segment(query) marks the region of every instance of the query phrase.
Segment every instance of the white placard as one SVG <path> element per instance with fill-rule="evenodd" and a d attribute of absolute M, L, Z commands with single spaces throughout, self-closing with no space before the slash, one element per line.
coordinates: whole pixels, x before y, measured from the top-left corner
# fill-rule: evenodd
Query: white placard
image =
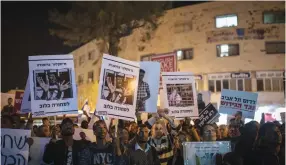
<path fill-rule="evenodd" d="M 159 90 L 160 78 L 160 63 L 158 62 L 140 62 L 140 68 L 138 85 L 137 100 L 137 105 L 136 110 L 140 112 L 156 113 L 157 111 L 157 102 Z M 148 98 L 146 101 L 141 100 L 145 98 L 146 98 L 147 96 Z M 139 80 L 142 75 L 142 81 Z M 148 97 L 148 93 L 149 93 L 149 97 Z"/>
<path fill-rule="evenodd" d="M 137 90 L 139 71 L 139 63 L 137 62 L 130 61 L 120 58 L 105 54 L 104 55 L 102 61 L 102 65 L 101 70 L 99 86 L 99 95 L 96 107 L 96 114 L 100 116 L 109 116 L 115 118 L 126 120 L 133 121 L 135 117 L 135 110 L 136 106 Z"/>
<path fill-rule="evenodd" d="M 93 130 L 89 129 L 75 128 L 75 133 L 74 131 L 73 139 L 78 140 L 82 140 L 84 137 L 86 141 L 87 140 L 91 142 L 96 142 L 96 137 L 93 132 Z"/>
<path fill-rule="evenodd" d="M 177 118 L 182 118 L 186 117 L 197 118 L 199 117 L 197 103 L 197 95 L 196 93 L 194 77 L 192 73 L 182 72 L 163 72 L 162 75 L 163 82 L 164 100 L 164 105 L 166 109 L 167 107 L 170 111 L 169 115 L 174 117 Z"/>
<path fill-rule="evenodd" d="M 219 113 L 222 113 L 230 115 L 234 115 L 237 111 L 241 111 L 244 118 L 249 118 L 254 119 L 254 115 L 255 113 L 258 95 L 257 93 L 241 91 L 232 90 L 222 89 L 221 96 L 221 100 L 220 104 Z"/>
<path fill-rule="evenodd" d="M 184 158 L 184 164 L 187 165 L 216 165 L 216 154 L 225 154 L 231 151 L 230 141 L 221 141 L 219 142 L 184 142 L 183 144 Z"/>
<path fill-rule="evenodd" d="M 24 93 L 24 96 L 22 101 L 21 110 L 20 109 L 21 114 L 23 114 L 30 113 L 31 111 L 31 104 L 30 89 L 30 85 L 29 83 L 30 79 L 29 77 L 31 76 L 28 76 L 28 77 Z"/>
<path fill-rule="evenodd" d="M 31 160 L 29 161 L 28 165 L 44 165 L 43 161 L 42 158 L 43 160 L 43 155 L 45 150 L 46 144 L 48 144 L 50 140 L 50 138 L 43 138 L 37 137 L 33 137 L 33 144 L 30 148 L 30 156 Z"/>
<path fill-rule="evenodd" d="M 29 163 L 28 162 L 29 150 L 29 146 L 27 142 L 26 144 L 26 140 L 31 134 L 31 130 L 13 129 L 3 129 L 2 127 L 1 132 L 1 165 L 20 164 L 20 165 Z"/>
<path fill-rule="evenodd" d="M 29 73 L 30 79 L 31 101 L 31 107 L 33 116 L 52 116 L 66 114 L 78 114 L 77 101 L 77 97 L 75 77 L 73 55 L 50 55 L 48 56 L 29 56 Z"/>

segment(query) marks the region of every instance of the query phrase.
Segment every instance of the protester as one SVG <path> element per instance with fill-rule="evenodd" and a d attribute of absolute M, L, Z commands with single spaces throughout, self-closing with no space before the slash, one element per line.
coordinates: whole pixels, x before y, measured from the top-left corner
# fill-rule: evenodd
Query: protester
<path fill-rule="evenodd" d="M 223 139 L 227 138 L 228 134 L 228 129 L 226 125 L 220 125 L 219 128 L 220 133 L 221 137 L 219 138 Z"/>
<path fill-rule="evenodd" d="M 73 122 L 70 118 L 66 118 L 62 121 L 61 126 L 61 130 L 62 140 L 51 139 L 50 143 L 46 146 L 43 158 L 44 163 L 48 163 L 49 164 L 53 163 L 55 165 L 84 165 L 77 162 L 79 162 L 79 158 L 78 156 L 80 152 L 83 148 L 84 147 L 81 142 L 73 139 L 74 130 L 73 126 Z"/>
<path fill-rule="evenodd" d="M 1 128 L 4 128 L 13 129 L 13 127 L 14 121 L 12 117 L 8 115 L 3 115 L 1 118 Z"/>
<path fill-rule="evenodd" d="M 138 126 L 136 122 L 131 122 L 129 128 L 129 140 L 133 139 L 136 135 L 138 131 Z"/>
<path fill-rule="evenodd" d="M 137 135 L 135 137 L 135 143 L 131 144 L 125 154 L 128 156 L 128 160 L 129 160 L 128 164 L 131 165 L 135 165 L 133 164 L 140 165 L 160 165 L 160 162 L 156 149 L 152 146 L 148 144 L 149 135 L 149 131 L 150 131 L 146 125 L 144 124 L 140 124 L 139 126 Z"/>
<path fill-rule="evenodd" d="M 266 123 L 261 126 L 259 130 L 258 135 L 254 149 L 254 150 L 251 155 L 251 156 L 248 157 L 248 160 L 246 160 L 247 164 L 244 165 L 280 165 L 278 156 L 277 156 L 280 150 L 280 146 L 282 142 L 282 137 L 279 128 L 273 123 Z"/>
<path fill-rule="evenodd" d="M 42 118 L 42 125 L 44 125 L 50 127 L 50 123 L 49 119 L 45 117 L 46 118 Z"/>
<path fill-rule="evenodd" d="M 86 129 L 88 129 L 88 121 L 85 120 L 81 122 L 81 128 Z"/>
<path fill-rule="evenodd" d="M 51 133 L 49 127 L 45 125 L 41 125 L 38 129 L 37 133 L 38 131 L 37 136 L 40 137 L 50 137 L 51 135 Z"/>
<path fill-rule="evenodd" d="M 216 129 L 212 126 L 214 125 L 207 124 L 205 125 L 204 125 L 201 131 L 202 141 L 216 141 Z"/>
<path fill-rule="evenodd" d="M 96 137 L 96 142 L 89 145 L 80 153 L 80 164 L 83 165 L 98 165 L 107 164 L 111 165 L 120 164 L 121 162 L 120 158 L 121 154 L 120 146 L 118 138 L 115 138 L 115 134 L 111 137 L 113 137 L 113 143 L 106 141 L 107 128 L 105 123 L 103 120 L 99 120 L 97 121 L 96 121 L 93 127 L 94 134 Z M 104 157 L 101 156 L 104 155 Z"/>
<path fill-rule="evenodd" d="M 14 106 L 12 105 L 13 101 L 13 99 L 12 98 L 8 98 L 8 105 L 5 105 L 2 110 L 1 113 L 1 115 L 10 115 L 14 114 Z"/>
<path fill-rule="evenodd" d="M 241 135 L 238 140 L 238 141 L 235 146 L 235 152 L 239 155 L 244 159 L 244 164 L 248 164 L 247 160 L 252 159 L 248 156 L 250 156 L 254 146 L 254 144 L 256 140 L 259 129 L 259 123 L 255 121 L 250 121 L 252 122 L 247 123 L 242 130 Z"/>

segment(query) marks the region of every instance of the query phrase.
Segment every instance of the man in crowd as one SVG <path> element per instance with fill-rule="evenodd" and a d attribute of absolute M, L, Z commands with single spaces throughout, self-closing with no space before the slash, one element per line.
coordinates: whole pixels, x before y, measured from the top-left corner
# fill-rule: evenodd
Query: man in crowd
<path fill-rule="evenodd" d="M 96 121 L 93 127 L 94 134 L 96 137 L 96 143 L 92 143 L 85 148 L 80 154 L 80 159 L 79 161 L 81 165 L 101 165 L 106 164 L 113 165 L 120 164 L 120 160 L 121 152 L 120 147 L 119 140 L 115 134 L 112 135 L 113 139 L 113 143 L 106 141 L 107 130 L 105 122 L 103 120 L 99 120 L 97 121 Z"/>
<path fill-rule="evenodd" d="M 149 131 L 150 131 L 146 125 L 144 124 L 140 124 L 139 127 L 138 132 L 135 138 L 135 143 L 132 143 L 125 154 L 128 156 L 128 161 L 129 159 L 128 165 L 135 165 L 133 164 L 140 165 L 160 165 L 160 161 L 157 153 L 155 148 L 152 146 L 148 144 L 149 135 Z"/>
<path fill-rule="evenodd" d="M 84 165 L 82 164 L 78 164 L 79 160 L 78 156 L 80 152 L 84 147 L 81 142 L 73 139 L 74 130 L 73 126 L 73 122 L 70 118 L 66 118 L 62 121 L 61 126 L 61 130 L 62 140 L 55 141 L 57 140 L 53 138 L 50 142 L 46 147 L 44 152 L 43 159 L 44 163 L 48 163 L 49 164 L 53 163 L 55 165 Z"/>
<path fill-rule="evenodd" d="M 1 128 L 5 128 L 12 129 L 13 127 L 14 121 L 12 117 L 8 115 L 3 115 L 1 118 Z"/>
<path fill-rule="evenodd" d="M 14 114 L 14 106 L 12 105 L 13 99 L 12 98 L 8 98 L 8 105 L 5 105 L 2 110 L 1 113 L 3 115 L 10 115 Z"/>
<path fill-rule="evenodd" d="M 147 83 L 143 81 L 145 73 L 146 72 L 142 69 L 140 69 L 139 76 L 138 88 L 137 95 L 137 100 L 136 111 L 141 111 L 145 112 L 145 101 L 150 98 L 150 92 L 148 83 Z"/>

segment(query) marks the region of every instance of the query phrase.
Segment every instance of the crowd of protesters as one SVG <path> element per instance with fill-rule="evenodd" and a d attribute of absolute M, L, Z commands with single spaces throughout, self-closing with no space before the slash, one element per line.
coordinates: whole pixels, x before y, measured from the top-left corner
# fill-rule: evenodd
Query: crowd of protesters
<path fill-rule="evenodd" d="M 32 129 L 32 136 L 26 141 L 30 146 L 33 145 L 33 137 L 51 137 L 50 142 L 46 145 L 43 157 L 43 162 L 47 164 L 60 165 L 102 165 L 106 164 L 113 165 L 183 165 L 184 163 L 182 143 L 187 142 L 224 141 L 231 141 L 231 152 L 222 155 L 218 153 L 215 157 L 215 165 L 285 165 L 285 115 L 281 116 L 283 124 L 276 122 L 264 122 L 264 115 L 259 123 L 254 121 L 244 124 L 242 121 L 242 114 L 238 112 L 233 119 L 230 120 L 229 125 L 206 124 L 201 128 L 191 124 L 191 119 L 186 118 L 176 125 L 173 119 L 167 115 L 167 109 L 161 110 L 160 108 L 157 113 L 148 116 L 148 120 L 143 123 L 141 119 L 140 114 L 136 114 L 137 122 L 131 122 L 119 120 L 117 125 L 112 125 L 107 126 L 104 120 L 100 120 L 98 116 L 94 116 L 91 118 L 85 113 L 88 119 L 80 123 L 80 127 L 84 129 L 92 129 L 96 138 L 96 142 L 91 142 L 87 140 L 84 134 L 81 136 L 82 140 L 74 140 L 73 136 L 75 128 L 79 127 L 72 119 L 64 117 L 60 125 L 52 125 L 47 117 L 42 119 L 42 125 L 38 127 L 33 124 L 32 116 L 29 116 L 28 122 L 21 120 L 19 115 L 2 114 L 1 119 L 1 128 L 18 129 Z"/>

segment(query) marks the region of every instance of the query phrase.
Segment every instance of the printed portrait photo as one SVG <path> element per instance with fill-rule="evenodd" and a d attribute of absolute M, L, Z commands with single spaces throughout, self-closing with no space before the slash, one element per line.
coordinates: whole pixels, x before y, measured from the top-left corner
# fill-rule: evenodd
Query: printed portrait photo
<path fill-rule="evenodd" d="M 36 70 L 33 72 L 34 90 L 34 96 L 35 100 L 61 100 L 71 98 L 73 98 L 72 79 L 71 74 L 71 70 L 69 69 L 54 69 L 52 70 Z"/>
<path fill-rule="evenodd" d="M 123 73 L 113 71 L 108 69 L 104 69 L 103 84 L 102 88 L 101 99 L 107 100 L 111 102 L 120 104 L 133 105 L 133 101 L 136 84 L 135 83 L 135 76 L 129 75 L 127 75 Z"/>
<path fill-rule="evenodd" d="M 194 104 L 194 100 L 193 93 L 192 84 L 167 84 L 167 89 L 168 103 L 170 107 L 180 107 L 193 106 Z"/>

